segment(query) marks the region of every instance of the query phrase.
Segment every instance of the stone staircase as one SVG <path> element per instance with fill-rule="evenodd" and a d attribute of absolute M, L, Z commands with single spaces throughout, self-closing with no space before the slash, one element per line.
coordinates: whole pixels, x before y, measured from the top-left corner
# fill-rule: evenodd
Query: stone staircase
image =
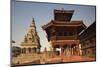
<path fill-rule="evenodd" d="M 29 63 L 33 64 L 36 63 L 34 62 L 38 60 L 39 61 L 40 60 L 39 55 L 35 54 L 22 54 L 20 55 L 19 56 L 12 59 L 13 64 L 17 65 L 15 64 L 19 65 L 26 64 L 31 64 Z M 32 63 L 33 62 L 35 63 Z M 38 64 L 39 64 L 39 63 L 38 62 Z"/>

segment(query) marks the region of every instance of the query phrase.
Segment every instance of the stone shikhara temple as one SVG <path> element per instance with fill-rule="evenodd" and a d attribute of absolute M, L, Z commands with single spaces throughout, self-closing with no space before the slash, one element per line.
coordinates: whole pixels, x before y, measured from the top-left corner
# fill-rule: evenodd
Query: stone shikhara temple
<path fill-rule="evenodd" d="M 37 35 L 35 23 L 34 18 L 32 20 L 32 24 L 31 24 L 27 33 L 25 36 L 24 40 L 21 44 L 21 52 L 19 56 L 15 57 L 13 57 L 12 62 L 15 66 L 18 65 L 25 65 L 40 64 L 57 63 L 68 62 L 72 62 L 89 61 L 95 61 L 96 59 L 96 22 L 95 22 L 87 28 L 84 24 L 83 21 L 79 20 L 71 20 L 72 17 L 74 13 L 74 10 L 63 10 L 65 9 L 60 10 L 54 9 L 54 20 L 52 20 L 47 24 L 42 26 L 43 30 L 46 32 L 48 41 L 52 47 L 52 50 L 50 51 L 45 50 L 44 52 L 41 52 L 40 49 L 41 48 L 39 36 Z"/>
<path fill-rule="evenodd" d="M 39 43 L 40 39 L 38 35 L 37 35 L 35 23 L 34 18 L 32 20 L 32 24 L 31 24 L 27 33 L 25 36 L 24 40 L 21 44 L 21 50 L 22 48 L 21 53 L 24 54 L 28 54 L 35 53 L 39 53 L 40 51 L 40 46 L 41 48 L 40 43 L 40 41 Z"/>
<path fill-rule="evenodd" d="M 64 56 L 77 55 L 83 54 L 81 53 L 80 44 L 79 33 L 85 29 L 86 27 L 83 22 L 84 21 L 77 20 L 71 21 L 72 15 L 73 17 L 74 10 L 67 10 L 61 9 L 63 10 L 56 10 L 55 8 L 54 13 L 54 20 L 52 20 L 47 24 L 42 27 L 46 32 L 47 34 L 48 41 L 52 43 L 51 46 L 52 44 L 53 50 L 55 55 L 62 56 L 60 55 Z M 57 51 L 57 48 L 61 50 Z"/>
<path fill-rule="evenodd" d="M 39 56 L 41 44 L 40 46 L 40 39 L 38 35 L 37 34 L 35 23 L 34 18 L 32 20 L 32 23 L 29 27 L 27 34 L 25 36 L 24 40 L 21 44 L 20 46 L 21 50 L 21 52 L 19 56 L 15 57 L 12 59 L 12 63 L 15 65 L 27 65 L 35 63 L 33 62 L 40 59 Z"/>

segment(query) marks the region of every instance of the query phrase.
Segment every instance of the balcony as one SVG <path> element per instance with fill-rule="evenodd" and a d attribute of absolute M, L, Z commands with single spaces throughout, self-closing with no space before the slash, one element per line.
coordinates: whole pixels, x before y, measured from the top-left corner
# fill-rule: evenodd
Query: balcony
<path fill-rule="evenodd" d="M 75 36 L 53 36 L 49 39 L 54 40 L 73 40 L 78 39 L 78 37 L 74 35 Z"/>

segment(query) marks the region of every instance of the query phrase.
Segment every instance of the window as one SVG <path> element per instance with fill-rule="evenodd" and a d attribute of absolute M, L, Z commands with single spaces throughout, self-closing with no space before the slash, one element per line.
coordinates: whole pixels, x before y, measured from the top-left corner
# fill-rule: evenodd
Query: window
<path fill-rule="evenodd" d="M 29 52 L 30 54 L 31 52 L 31 48 L 28 48 Z"/>
<path fill-rule="evenodd" d="M 32 40 L 32 38 L 29 38 L 29 40 Z"/>
<path fill-rule="evenodd" d="M 59 36 L 63 36 L 63 32 L 58 32 L 57 36 L 58 35 Z"/>
<path fill-rule="evenodd" d="M 64 36 L 67 36 L 67 32 L 64 32 Z"/>
<path fill-rule="evenodd" d="M 36 52 L 36 48 L 32 48 L 33 52 Z"/>
<path fill-rule="evenodd" d="M 22 53 L 26 53 L 26 48 L 23 48 L 22 51 Z"/>
<path fill-rule="evenodd" d="M 72 36 L 73 34 L 73 32 L 69 32 L 69 35 Z"/>

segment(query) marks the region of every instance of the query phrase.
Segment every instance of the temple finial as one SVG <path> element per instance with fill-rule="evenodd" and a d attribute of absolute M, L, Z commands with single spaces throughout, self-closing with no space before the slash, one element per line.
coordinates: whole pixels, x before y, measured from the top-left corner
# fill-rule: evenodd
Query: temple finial
<path fill-rule="evenodd" d="M 34 18 L 32 18 L 32 22 L 35 22 Z"/>
<path fill-rule="evenodd" d="M 35 21 L 33 17 L 32 20 L 32 25 L 31 23 L 30 27 L 35 27 Z"/>
<path fill-rule="evenodd" d="M 24 42 L 27 42 L 27 36 L 25 34 Z"/>

